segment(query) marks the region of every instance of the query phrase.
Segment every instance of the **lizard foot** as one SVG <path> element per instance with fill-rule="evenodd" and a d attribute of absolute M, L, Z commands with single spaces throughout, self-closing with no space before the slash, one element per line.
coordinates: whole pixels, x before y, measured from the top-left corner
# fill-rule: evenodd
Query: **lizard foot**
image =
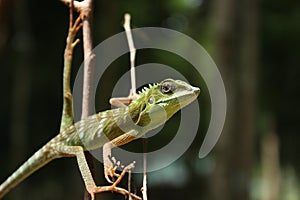
<path fill-rule="evenodd" d="M 119 160 L 118 162 L 115 158 L 116 157 L 111 157 L 108 159 L 110 159 L 112 166 L 107 166 L 109 167 L 105 166 L 104 168 L 104 172 L 105 178 L 109 183 L 113 184 L 115 182 L 115 178 L 113 177 L 118 177 L 120 176 L 116 171 L 118 167 L 122 167 Z"/>
<path fill-rule="evenodd" d="M 116 172 L 116 167 L 112 168 L 105 168 L 104 172 L 105 178 L 109 183 L 113 184 L 115 182 L 115 178 L 113 177 L 117 177 L 121 176 L 117 173 Z"/>

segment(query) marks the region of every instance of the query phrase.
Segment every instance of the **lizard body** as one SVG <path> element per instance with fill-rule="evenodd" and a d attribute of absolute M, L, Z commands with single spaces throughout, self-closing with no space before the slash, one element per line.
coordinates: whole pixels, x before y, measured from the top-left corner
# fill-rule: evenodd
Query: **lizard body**
<path fill-rule="evenodd" d="M 178 111 L 196 99 L 200 92 L 199 88 L 193 87 L 183 81 L 177 80 L 167 79 L 158 84 L 150 85 L 144 89 L 128 107 L 123 107 L 105 111 L 95 114 L 75 123 L 64 131 L 60 133 L 46 144 L 31 157 L 0 185 L 0 199 L 8 192 L 18 184 L 34 172 L 52 160 L 58 158 L 76 156 L 80 170 L 86 186 L 91 195 L 97 193 L 97 187 L 93 180 L 84 157 L 83 151 L 96 149 L 102 147 L 105 143 L 110 143 L 112 147 L 122 145 L 127 143 L 142 136 L 147 132 L 163 124 Z"/>

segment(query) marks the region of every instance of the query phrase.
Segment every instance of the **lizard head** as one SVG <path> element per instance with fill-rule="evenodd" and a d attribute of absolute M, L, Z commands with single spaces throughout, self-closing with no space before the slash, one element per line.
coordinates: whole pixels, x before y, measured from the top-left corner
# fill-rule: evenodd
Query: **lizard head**
<path fill-rule="evenodd" d="M 138 98 L 134 101 L 130 107 L 134 107 L 137 105 L 139 108 L 139 116 L 136 121 L 136 124 L 142 126 L 149 126 L 150 129 L 156 128 L 158 126 L 162 124 L 171 117 L 178 111 L 192 102 L 196 99 L 200 92 L 200 90 L 198 87 L 194 87 L 185 82 L 180 80 L 167 79 L 157 84 L 149 84 L 149 86 L 143 88 L 141 92 L 138 93 Z"/>

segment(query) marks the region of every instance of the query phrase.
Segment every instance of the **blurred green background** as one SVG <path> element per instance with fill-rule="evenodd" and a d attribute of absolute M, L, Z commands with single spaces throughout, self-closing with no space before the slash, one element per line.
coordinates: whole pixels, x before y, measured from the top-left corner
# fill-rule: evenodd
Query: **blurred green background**
<path fill-rule="evenodd" d="M 228 107 L 226 123 L 221 137 L 212 152 L 204 159 L 198 159 L 198 152 L 201 145 L 209 122 L 210 112 L 209 94 L 201 77 L 195 76 L 191 65 L 174 55 L 163 51 L 143 50 L 137 53 L 137 65 L 152 62 L 162 63 L 173 67 L 182 73 L 194 85 L 201 86 L 202 92 L 198 100 L 201 111 L 201 118 L 199 132 L 191 147 L 181 158 L 168 167 L 159 171 L 149 173 L 149 199 L 184 199 L 197 200 L 202 199 L 221 200 L 300 200 L 300 188 L 299 177 L 300 165 L 299 152 L 300 130 L 299 103 L 300 49 L 300 1 L 294 0 L 283 1 L 275 0 L 177 0 L 127 1 L 121 0 L 103 1 L 95 0 L 93 40 L 95 45 L 113 35 L 122 31 L 123 14 L 127 12 L 131 13 L 133 27 L 152 26 L 170 28 L 181 32 L 193 38 L 205 48 L 217 64 L 224 80 L 228 99 Z M 2 75 L 0 80 L 1 96 L 0 182 L 4 181 L 17 167 L 46 142 L 58 133 L 62 103 L 62 78 L 63 56 L 68 26 L 68 8 L 59 1 L 0 0 L 0 60 Z M 82 199 L 83 184 L 75 159 L 66 158 L 54 161 L 35 173 L 7 195 L 4 199 Z M 97 111 L 110 108 L 108 101 L 114 84 L 129 68 L 129 55 L 124 55 L 114 62 L 107 71 L 101 83 L 102 93 L 98 95 Z M 148 149 L 165 145 L 174 136 L 180 115 L 178 114 L 170 121 L 159 135 L 149 140 Z M 82 46 L 78 45 L 74 53 L 73 75 L 75 75 L 82 61 Z M 97 199 L 125 199 L 117 194 L 106 193 L 97 195 Z M 96 163 L 98 185 L 104 185 L 101 163 Z M 134 175 L 133 187 L 139 193 L 142 179 L 141 175 Z M 135 142 L 140 149 L 141 140 Z"/>

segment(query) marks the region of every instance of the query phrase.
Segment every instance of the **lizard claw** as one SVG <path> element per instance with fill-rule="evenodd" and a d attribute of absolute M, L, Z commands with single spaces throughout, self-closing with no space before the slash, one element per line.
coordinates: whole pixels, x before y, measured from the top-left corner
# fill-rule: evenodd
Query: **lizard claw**
<path fill-rule="evenodd" d="M 116 169 L 120 166 L 120 162 L 118 160 L 118 163 L 114 157 L 109 158 L 111 159 L 113 166 L 105 167 L 104 172 L 105 178 L 109 183 L 113 184 L 115 180 L 114 181 L 114 177 L 118 177 L 120 176 L 117 172 L 116 174 Z"/>
<path fill-rule="evenodd" d="M 104 172 L 105 178 L 109 183 L 113 184 L 115 180 L 114 181 L 114 177 L 118 177 L 121 176 L 117 173 L 116 172 L 116 167 L 112 168 L 105 168 Z"/>

